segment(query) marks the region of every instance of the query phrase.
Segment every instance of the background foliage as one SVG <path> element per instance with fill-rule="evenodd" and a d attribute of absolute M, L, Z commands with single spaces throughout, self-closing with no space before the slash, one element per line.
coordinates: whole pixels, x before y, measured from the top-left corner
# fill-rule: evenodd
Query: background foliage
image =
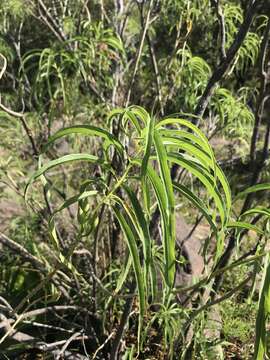
<path fill-rule="evenodd" d="M 263 359 L 268 357 L 269 273 L 269 141 L 270 125 L 269 118 L 270 10 L 268 1 L 114 0 L 6 0 L 0 4 L 1 101 L 0 106 L 0 251 L 0 358 L 7 359 L 227 359 Z"/>

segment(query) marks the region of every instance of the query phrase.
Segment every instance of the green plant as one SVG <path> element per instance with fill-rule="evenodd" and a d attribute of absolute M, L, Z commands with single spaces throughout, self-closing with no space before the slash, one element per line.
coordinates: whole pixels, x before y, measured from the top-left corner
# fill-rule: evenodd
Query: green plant
<path fill-rule="evenodd" d="M 246 349 L 241 355 L 261 359 L 267 353 L 269 308 L 268 255 L 267 241 L 269 212 L 268 205 L 269 126 L 267 120 L 269 43 L 270 24 L 267 3 L 258 1 L 142 1 L 8 0 L 0 4 L 0 42 L 1 72 L 0 126 L 3 131 L 0 142 L 0 239 L 1 273 L 0 292 L 1 350 L 6 357 L 20 357 L 20 352 L 36 349 L 53 358 L 85 356 L 93 359 L 175 358 L 225 358 L 242 346 Z M 254 315 L 258 304 L 255 346 L 246 325 L 254 329 L 255 321 L 240 325 L 240 311 Z M 222 328 L 209 333 L 212 310 L 220 310 L 225 318 Z"/>
<path fill-rule="evenodd" d="M 58 261 L 69 267 L 74 267 L 68 260 L 77 246 L 78 240 L 88 236 L 98 246 L 97 230 L 101 225 L 105 210 L 113 213 L 118 221 L 124 236 L 131 257 L 137 285 L 139 300 L 138 341 L 140 346 L 140 335 L 145 314 L 149 305 L 148 300 L 150 295 L 154 303 L 158 289 L 156 280 L 159 272 L 162 278 L 162 287 L 164 291 L 164 306 L 169 309 L 179 311 L 171 301 L 175 275 L 175 230 L 174 189 L 189 200 L 201 211 L 210 225 L 217 242 L 215 260 L 217 262 L 223 250 L 223 235 L 228 223 L 231 203 L 230 191 L 226 178 L 217 164 L 212 150 L 206 138 L 198 128 L 186 120 L 170 117 L 164 119 L 156 123 L 145 110 L 139 107 L 133 106 L 126 109 L 113 111 L 109 117 L 109 122 L 118 117 L 124 135 L 129 128 L 130 138 L 135 135 L 138 139 L 136 151 L 132 157 L 128 155 L 122 145 L 113 134 L 103 129 L 88 125 L 76 126 L 60 130 L 48 140 L 45 151 L 60 138 L 72 134 L 77 134 L 89 136 L 98 136 L 104 139 L 103 146 L 103 155 L 99 157 L 88 154 L 75 154 L 67 155 L 44 164 L 31 178 L 29 185 L 38 178 L 54 167 L 76 161 L 86 161 L 99 166 L 101 171 L 100 180 L 103 185 L 99 191 L 93 182 L 88 182 L 87 188 L 83 187 L 80 193 L 66 200 L 55 213 L 57 213 L 77 202 L 81 203 L 79 209 L 85 208 L 87 204 L 86 199 L 90 197 L 95 199 L 91 206 L 92 210 L 82 217 L 81 210 L 79 212 L 80 232 L 67 257 L 62 254 L 56 232 L 54 217 L 50 220 L 51 237 L 57 253 Z M 171 182 L 170 169 L 172 163 L 176 163 L 189 171 L 204 185 L 208 199 L 203 201 L 181 184 Z M 153 240 L 150 235 L 150 221 L 153 210 L 157 205 L 160 211 L 162 230 L 162 247 L 163 259 L 158 269 L 153 257 Z M 167 310 L 164 314 L 165 328 L 165 345 L 169 336 L 171 344 L 170 348 L 172 353 L 173 335 L 173 329 L 167 320 Z M 161 321 L 163 317 L 163 313 L 155 316 Z M 85 225 L 86 219 L 90 225 L 85 232 Z M 220 225 L 215 221 L 218 214 L 220 218 Z M 112 153 L 110 149 L 112 145 L 114 149 Z M 179 150 L 186 151 L 180 154 Z M 209 201 L 210 196 L 214 201 Z M 121 167 L 119 162 L 121 158 Z"/>

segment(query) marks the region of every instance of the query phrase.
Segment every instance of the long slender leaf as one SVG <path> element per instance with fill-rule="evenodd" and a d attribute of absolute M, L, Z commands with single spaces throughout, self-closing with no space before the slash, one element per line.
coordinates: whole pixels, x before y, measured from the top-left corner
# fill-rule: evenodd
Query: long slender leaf
<path fill-rule="evenodd" d="M 213 166 L 212 160 L 208 154 L 203 150 L 194 145 L 187 141 L 182 141 L 182 140 L 170 137 L 164 137 L 165 144 L 171 146 L 169 145 L 174 145 L 187 152 L 191 153 L 194 157 L 194 161 L 200 160 L 202 165 L 206 167 L 206 171 L 208 167 L 209 168 L 216 172 L 216 177 L 221 184 L 224 191 L 226 201 L 227 211 L 229 211 L 231 207 L 231 194 L 229 185 L 225 176 L 220 167 L 216 164 Z M 211 177 L 211 172 L 210 175 Z"/>
<path fill-rule="evenodd" d="M 163 190 L 166 195 L 166 214 L 168 222 L 165 231 L 165 240 L 164 244 L 165 246 L 166 272 L 167 281 L 169 286 L 173 286 L 175 274 L 175 241 L 176 237 L 175 232 L 175 214 L 174 195 L 173 188 L 168 160 L 166 149 L 162 141 L 162 137 L 159 135 L 158 131 L 154 131 L 154 142 L 155 146 L 160 169 L 161 177 L 163 186 Z"/>
<path fill-rule="evenodd" d="M 258 233 L 259 234 L 263 235 L 264 233 L 261 229 L 256 226 L 246 222 L 239 221 L 235 221 L 233 222 L 229 222 L 227 225 L 228 228 L 238 228 L 240 230 L 244 229 L 251 230 L 252 230 Z"/>
<path fill-rule="evenodd" d="M 58 139 L 62 137 L 67 135 L 74 134 L 97 136 L 104 138 L 110 144 L 115 146 L 119 152 L 119 153 L 123 153 L 124 148 L 123 146 L 112 134 L 105 130 L 101 128 L 95 126 L 89 125 L 80 125 L 78 126 L 74 126 L 62 129 L 58 131 L 52 136 L 49 138 L 47 143 L 45 146 L 44 151 L 54 142 Z"/>
<path fill-rule="evenodd" d="M 205 217 L 213 231 L 217 236 L 217 229 L 216 225 L 212 219 L 212 218 L 206 206 L 201 199 L 196 196 L 196 194 L 195 194 L 186 187 L 183 185 L 174 182 L 173 184 L 174 188 L 194 204 L 194 205 Z"/>
<path fill-rule="evenodd" d="M 225 208 L 223 200 L 219 190 L 215 187 L 215 183 L 213 177 L 209 174 L 204 173 L 202 168 L 198 167 L 195 163 L 187 160 L 180 154 L 176 153 L 171 153 L 173 154 L 169 154 L 168 159 L 173 162 L 178 164 L 183 167 L 189 171 L 199 179 L 205 186 L 209 194 L 213 197 L 221 218 L 222 225 L 225 225 L 228 217 L 228 210 Z"/>
<path fill-rule="evenodd" d="M 151 259 L 151 241 L 148 224 L 145 218 L 143 210 L 134 192 L 130 187 L 126 186 L 124 186 L 124 188 L 128 195 L 131 202 L 138 226 L 136 226 L 137 230 L 140 235 L 142 241 L 144 256 L 146 264 L 146 268 L 148 271 L 150 263 Z"/>
<path fill-rule="evenodd" d="M 120 211 L 117 206 L 113 206 L 113 209 L 118 221 L 125 236 L 128 246 L 132 259 L 139 295 L 140 315 L 138 334 L 139 342 L 140 344 L 140 336 L 142 325 L 143 318 L 145 310 L 145 292 L 144 285 L 143 272 L 141 267 L 139 255 L 139 251 L 137 246 L 135 237 L 131 228 Z"/>
<path fill-rule="evenodd" d="M 39 177 L 44 174 L 49 170 L 54 167 L 71 162 L 78 161 L 85 161 L 97 164 L 101 164 L 104 162 L 97 157 L 93 155 L 82 153 L 78 154 L 72 154 L 66 155 L 54 160 L 50 161 L 37 170 L 31 177 L 28 182 L 25 189 L 25 197 L 27 196 L 27 192 L 30 185 Z"/>
<path fill-rule="evenodd" d="M 260 295 L 259 306 L 256 321 L 256 329 L 255 346 L 253 360 L 261 360 L 265 359 L 265 355 L 267 350 L 266 331 L 266 323 L 270 313 L 270 267 L 269 256 L 268 254 L 266 264 L 266 269 L 263 280 L 264 281 L 262 291 Z"/>
<path fill-rule="evenodd" d="M 270 190 L 270 183 L 260 183 L 262 184 L 257 184 L 246 189 L 238 194 L 237 195 L 234 200 L 238 200 L 238 199 L 243 197 L 249 194 L 254 192 L 261 191 Z"/>

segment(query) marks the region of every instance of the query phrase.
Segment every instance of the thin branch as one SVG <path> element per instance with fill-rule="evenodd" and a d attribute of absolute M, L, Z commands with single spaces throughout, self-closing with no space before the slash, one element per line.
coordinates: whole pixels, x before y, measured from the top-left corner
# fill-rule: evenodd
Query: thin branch
<path fill-rule="evenodd" d="M 0 320 L 2 320 L 0 324 L 0 329 L 3 328 L 7 331 L 0 341 L 1 344 L 5 338 L 12 336 L 16 332 L 15 328 L 19 322 L 25 319 L 38 316 L 50 312 L 64 311 L 65 312 L 69 310 L 73 310 L 77 312 L 82 311 L 89 315 L 95 321 L 99 321 L 97 316 L 89 313 L 89 311 L 83 308 L 76 306 L 61 305 L 57 306 L 51 306 L 27 312 L 20 314 L 21 315 L 16 314 L 16 319 L 8 319 L 0 314 Z M 43 344 L 41 349 L 47 350 L 51 348 L 51 344 L 45 344 L 45 348 Z M 62 341 L 61 343 L 57 342 L 57 346 L 65 343 L 67 341 Z M 35 338 L 29 339 L 31 341 Z M 21 341 L 18 338 L 17 341 Z"/>
<path fill-rule="evenodd" d="M 144 26 L 142 33 L 140 42 L 136 57 L 135 64 L 130 83 L 128 87 L 128 90 L 126 98 L 125 106 L 127 107 L 129 104 L 131 94 L 135 79 L 138 69 L 144 43 L 147 31 L 150 24 L 150 16 L 152 8 L 153 2 L 153 0 L 150 0 L 149 6 Z"/>
<path fill-rule="evenodd" d="M 30 262 L 35 268 L 39 270 L 44 271 L 46 265 L 37 258 L 30 253 L 21 245 L 12 240 L 2 233 L 0 231 L 0 243 L 7 247 L 12 251 L 17 254 L 18 254 L 24 259 Z"/>
<path fill-rule="evenodd" d="M 255 115 L 255 121 L 251 140 L 250 155 L 251 160 L 255 162 L 256 142 L 257 144 L 258 135 L 264 109 L 266 93 L 266 87 L 267 79 L 266 66 L 267 62 L 266 60 L 269 41 L 270 29 L 270 17 L 268 20 L 264 33 L 263 39 L 261 45 L 259 60 L 260 82 L 260 90 L 256 108 Z"/>
<path fill-rule="evenodd" d="M 261 123 L 265 108 L 265 102 L 269 99 L 269 95 L 267 92 L 268 75 L 267 72 L 268 61 L 270 60 L 270 51 L 268 51 L 269 40 L 270 30 L 270 18 L 269 16 L 262 43 L 259 62 L 260 66 L 261 84 L 260 91 L 257 102 L 255 117 L 255 121 L 254 128 L 251 141 L 251 148 L 250 152 L 251 162 L 253 170 L 253 174 L 251 178 L 250 185 L 251 186 L 255 185 L 259 180 L 262 171 L 268 156 L 269 141 L 270 127 L 270 121 L 268 121 L 265 133 L 264 145 L 263 146 L 262 155 L 260 159 L 255 159 L 256 150 L 256 146 L 259 128 Z M 249 209 L 251 205 L 252 201 L 254 197 L 254 193 L 249 193 L 246 198 L 243 205 L 241 212 L 242 213 Z"/>
<path fill-rule="evenodd" d="M 71 342 L 80 338 L 81 340 L 81 338 L 85 339 L 89 337 L 85 336 L 86 335 L 81 336 L 81 332 L 76 332 L 78 333 L 74 333 L 70 338 L 66 340 L 63 346 L 59 352 L 56 357 L 56 360 L 60 360 L 65 354 L 66 349 L 67 349 Z"/>
<path fill-rule="evenodd" d="M 8 108 L 4 105 L 2 104 L 1 99 L 1 94 L 0 97 L 0 108 L 9 115 L 20 119 L 22 125 L 27 135 L 32 147 L 33 153 L 33 154 L 36 158 L 38 155 L 38 150 L 34 139 L 32 135 L 31 129 L 28 127 L 26 119 L 24 114 L 22 113 L 16 112 Z"/>
<path fill-rule="evenodd" d="M 52 312 L 57 312 L 61 311 L 65 312 L 70 311 L 75 311 L 76 313 L 83 312 L 89 315 L 93 318 L 97 320 L 98 320 L 98 316 L 92 313 L 87 309 L 79 306 L 73 305 L 56 305 L 54 306 L 49 306 L 42 308 L 33 310 L 22 314 L 22 319 L 24 319 L 34 317 Z"/>
<path fill-rule="evenodd" d="M 127 298 L 124 308 L 123 312 L 119 326 L 117 330 L 116 336 L 113 342 L 110 356 L 110 360 L 117 360 L 118 358 L 118 353 L 121 341 L 124 335 L 128 320 L 131 313 L 134 297 L 132 297 L 128 299 Z M 133 282 L 130 290 L 132 294 L 136 288 L 136 284 L 134 280 Z"/>
<path fill-rule="evenodd" d="M 228 50 L 227 53 L 226 59 L 222 61 L 213 73 L 205 89 L 203 94 L 200 99 L 195 110 L 195 115 L 199 117 L 203 116 L 204 113 L 213 93 L 215 88 L 218 83 L 224 76 L 229 69 L 231 64 L 234 60 L 235 56 L 242 45 L 248 32 L 253 20 L 256 13 L 256 8 L 260 1 L 258 0 L 251 0 L 244 20 L 232 44 Z M 194 124 L 198 122 L 198 119 L 193 119 Z"/>
<path fill-rule="evenodd" d="M 45 264 L 26 250 L 23 246 L 14 241 L 2 233 L 0 231 L 0 243 L 5 246 L 9 248 L 12 252 L 19 256 L 26 261 L 28 261 L 32 264 L 35 269 L 39 270 L 42 274 L 47 275 L 48 271 L 46 268 L 46 264 Z M 52 281 L 65 298 L 69 300 L 69 296 L 66 290 L 62 287 L 62 282 L 59 277 L 59 274 L 55 274 L 53 273 L 52 277 Z"/>
<path fill-rule="evenodd" d="M 219 288 L 224 274 L 224 271 L 220 272 L 220 269 L 225 268 L 231 265 L 227 265 L 232 255 L 236 245 L 236 237 L 234 231 L 233 230 L 230 235 L 227 246 L 219 260 L 214 270 L 215 274 L 215 280 L 213 288 L 216 292 Z M 258 214 L 252 219 L 251 224 L 254 225 L 261 219 L 262 215 Z M 248 230 L 246 228 L 241 234 L 239 241 L 240 242 L 246 234 Z M 237 262 L 242 261 L 242 256 Z M 263 257 L 265 254 L 264 252 Z"/>
<path fill-rule="evenodd" d="M 154 49 L 148 30 L 146 34 L 146 38 L 148 45 L 149 51 L 154 72 L 155 76 L 156 85 L 158 100 L 159 100 L 161 115 L 164 116 L 164 108 L 162 100 L 161 87 L 161 79 L 155 54 L 155 53 Z"/>
<path fill-rule="evenodd" d="M 94 360 L 97 356 L 97 355 L 106 345 L 115 334 L 115 333 L 113 330 L 111 333 L 106 339 L 97 349 L 94 354 L 93 353 L 92 360 Z"/>
<path fill-rule="evenodd" d="M 49 26 L 48 27 L 56 37 L 59 41 L 60 42 L 64 41 L 63 40 L 61 36 L 59 34 L 50 23 L 46 17 L 40 12 L 39 11 L 39 16 L 38 16 L 34 14 L 33 15 L 34 17 L 40 21 L 41 20 L 42 20 L 41 23 L 42 21 L 45 25 Z"/>
<path fill-rule="evenodd" d="M 6 317 L 2 314 L 0 312 L 0 316 L 1 324 L 4 324 L 3 328 L 5 332 L 5 335 L 8 334 L 7 336 L 13 338 L 15 341 L 25 343 L 36 343 L 38 340 L 32 336 L 29 335 L 25 333 L 17 331 L 11 327 L 9 322 Z"/>
<path fill-rule="evenodd" d="M 49 351 L 51 356 L 52 354 L 55 358 L 58 355 L 59 351 L 57 348 L 66 342 L 66 340 L 63 340 L 52 343 L 45 343 L 35 338 L 34 337 L 22 332 L 21 332 L 16 331 L 11 334 L 9 334 L 9 337 L 16 341 L 25 345 L 29 345 L 34 346 L 34 348 L 38 349 L 45 352 Z M 65 353 L 66 359 L 81 360 L 86 360 L 90 358 L 88 358 L 83 355 L 76 352 L 74 352 L 66 351 Z M 82 336 L 76 339 L 84 341 L 85 339 L 89 339 L 90 338 L 86 336 Z M 0 319 L 3 318 L 1 314 L 0 315 Z"/>
<path fill-rule="evenodd" d="M 0 297 L 0 302 L 2 302 L 9 311 L 12 311 L 13 309 L 7 300 L 1 296 Z"/>
<path fill-rule="evenodd" d="M 5 56 L 0 53 L 0 57 L 1 57 L 4 63 L 2 68 L 0 72 L 0 80 L 1 80 L 6 70 L 7 66 L 7 60 Z"/>
<path fill-rule="evenodd" d="M 207 285 L 213 278 L 217 278 L 220 276 L 224 275 L 224 273 L 235 268 L 241 266 L 239 265 L 249 264 L 259 260 L 268 254 L 268 253 L 269 252 L 265 251 L 260 254 L 252 256 L 242 259 L 242 257 L 240 258 L 241 260 L 238 259 L 232 263 L 223 267 L 221 266 L 216 266 L 216 267 L 211 273 L 207 275 L 196 283 L 192 285 L 186 286 L 178 286 L 174 288 L 172 292 L 175 293 L 185 293 L 189 291 L 196 291 L 200 290 L 203 286 Z"/>
<path fill-rule="evenodd" d="M 131 8 L 134 3 L 132 0 L 130 0 L 127 4 L 123 14 L 122 15 L 123 18 L 121 27 L 119 33 L 120 38 L 123 40 L 123 37 L 126 25 L 127 25 L 128 18 L 131 12 Z"/>
<path fill-rule="evenodd" d="M 89 10 L 88 5 L 89 0 L 84 0 L 83 3 L 83 4 L 82 8 L 86 10 L 85 11 L 87 15 L 88 20 L 90 23 L 91 19 L 91 14 Z"/>
<path fill-rule="evenodd" d="M 221 5 L 219 0 L 214 0 L 214 4 L 216 9 L 218 19 L 220 27 L 220 32 L 221 50 L 220 48 L 221 54 L 221 61 L 224 61 L 226 58 L 226 52 L 225 48 L 226 42 L 226 33 L 224 16 Z"/>
<path fill-rule="evenodd" d="M 47 329 L 56 330 L 54 331 L 59 331 L 67 333 L 74 333 L 74 331 L 72 330 L 67 329 L 57 326 L 45 324 L 34 321 L 24 320 L 21 322 L 24 324 L 30 325 L 36 327 Z"/>
<path fill-rule="evenodd" d="M 205 304 L 199 308 L 195 310 L 194 311 L 191 315 L 191 316 L 185 325 L 184 327 L 185 331 L 190 325 L 196 316 L 198 316 L 201 312 L 206 310 L 211 307 L 220 303 L 228 299 L 243 288 L 250 280 L 252 278 L 252 274 L 250 274 L 247 278 L 242 281 L 239 285 L 235 287 L 231 290 L 226 293 L 222 296 L 213 300 L 210 300 Z"/>
<path fill-rule="evenodd" d="M 40 12 L 40 14 L 43 19 L 46 23 L 49 28 L 54 32 L 58 39 L 61 39 L 61 41 L 65 41 L 66 40 L 66 36 L 62 30 L 59 26 L 56 21 L 51 15 L 46 6 L 42 0 L 38 0 L 38 3 L 44 12 L 46 16 L 46 17 Z"/>
<path fill-rule="evenodd" d="M 4 335 L 11 338 L 20 343 L 26 343 L 34 345 L 38 349 L 44 351 L 52 351 L 63 345 L 62 349 L 59 351 L 58 349 L 55 354 L 57 359 L 60 359 L 63 354 L 67 354 L 66 349 L 72 341 L 77 340 L 82 340 L 89 339 L 89 336 L 81 335 L 81 333 L 77 333 L 73 335 L 67 340 L 61 340 L 51 343 L 46 343 L 34 337 L 22 332 L 20 332 L 12 328 L 4 315 L 0 314 L 0 320 L 5 323 L 5 328 L 6 334 Z M 86 359 L 85 356 L 81 358 Z M 70 351 L 69 354 L 73 354 Z"/>
<path fill-rule="evenodd" d="M 50 343 L 46 344 L 46 343 L 40 347 L 42 350 L 47 351 L 51 350 L 56 349 L 60 346 L 64 344 L 65 345 L 69 340 L 68 346 L 72 341 L 77 340 L 85 340 L 90 338 L 89 336 L 83 335 L 73 334 L 77 336 L 75 338 L 71 338 L 66 340 L 60 340 L 53 343 Z"/>

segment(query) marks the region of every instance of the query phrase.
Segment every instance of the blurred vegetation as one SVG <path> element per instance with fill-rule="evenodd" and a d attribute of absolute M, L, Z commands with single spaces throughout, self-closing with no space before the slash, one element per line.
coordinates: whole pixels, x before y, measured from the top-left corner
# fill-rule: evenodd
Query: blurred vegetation
<path fill-rule="evenodd" d="M 0 359 L 267 359 L 269 355 L 270 270 L 269 261 L 269 171 L 270 1 L 210 0 L 3 0 L 0 5 L 0 245 Z"/>

